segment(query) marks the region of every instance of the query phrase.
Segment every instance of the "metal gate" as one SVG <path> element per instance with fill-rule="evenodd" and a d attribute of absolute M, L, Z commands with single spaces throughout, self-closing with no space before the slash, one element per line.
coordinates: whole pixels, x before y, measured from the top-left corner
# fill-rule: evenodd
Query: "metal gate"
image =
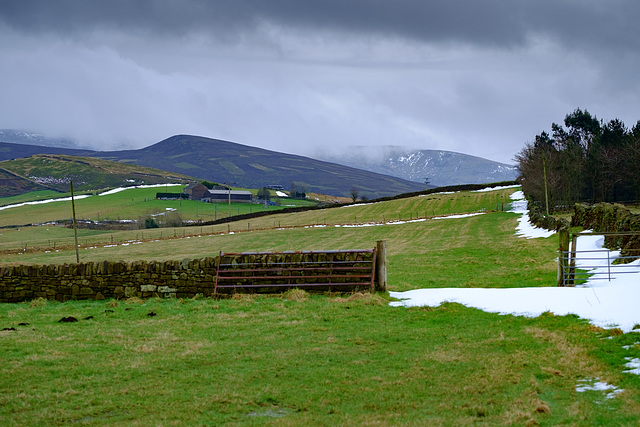
<path fill-rule="evenodd" d="M 640 265 L 629 263 L 640 258 L 640 249 L 631 249 L 627 248 L 621 253 L 616 253 L 609 249 L 585 250 L 578 250 L 578 236 L 598 236 L 609 237 L 640 236 L 639 232 L 584 232 L 572 234 L 571 245 L 565 249 L 561 239 L 559 251 L 558 266 L 558 286 L 573 286 L 583 283 L 588 279 L 595 280 L 610 280 L 625 274 L 640 273 Z"/>

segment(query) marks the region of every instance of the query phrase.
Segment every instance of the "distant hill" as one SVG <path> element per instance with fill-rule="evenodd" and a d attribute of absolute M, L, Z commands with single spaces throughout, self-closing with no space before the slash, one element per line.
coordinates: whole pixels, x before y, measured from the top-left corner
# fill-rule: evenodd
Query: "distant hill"
<path fill-rule="evenodd" d="M 91 154 L 104 159 L 137 164 L 186 174 L 211 181 L 230 184 L 249 188 L 257 188 L 269 185 L 280 185 L 289 190 L 292 180 L 300 190 L 338 196 L 347 196 L 353 187 L 358 188 L 360 194 L 372 198 L 422 190 L 424 185 L 406 180 L 381 174 L 300 156 L 282 153 L 215 139 L 186 135 L 177 135 L 145 148 L 137 150 L 116 151 Z"/>
<path fill-rule="evenodd" d="M 27 157 L 36 154 L 54 154 L 93 157 L 125 163 L 139 165 L 195 177 L 199 179 L 251 188 L 257 188 L 269 185 L 279 185 L 289 190 L 293 181 L 299 189 L 336 196 L 348 196 L 352 187 L 356 187 L 361 195 L 371 198 L 389 196 L 426 189 L 424 182 L 427 177 L 431 187 L 438 186 L 495 182 L 513 180 L 517 175 L 515 167 L 472 156 L 446 151 L 422 150 L 410 150 L 399 147 L 386 147 L 378 152 L 368 147 L 349 147 L 345 154 L 325 154 L 318 160 L 307 157 L 282 153 L 220 140 L 190 135 L 177 135 L 142 149 L 105 152 L 67 147 L 75 141 L 47 138 L 41 135 L 17 131 L 3 130 L 0 134 L 0 140 L 23 141 L 32 141 L 39 144 L 54 141 L 61 145 L 56 147 L 0 142 L 0 160 Z"/>
<path fill-rule="evenodd" d="M 0 196 L 6 196 L 20 194 L 24 192 L 47 188 L 63 192 L 68 192 L 70 188 L 69 183 L 73 179 L 75 189 L 81 191 L 146 184 L 187 183 L 194 178 L 180 174 L 170 173 L 155 169 L 92 158 L 55 154 L 39 154 L 30 157 L 4 161 L 0 162 L 0 183 L 4 183 L 0 190 Z"/>
<path fill-rule="evenodd" d="M 28 132 L 11 129 L 0 129 L 0 142 L 27 145 L 31 145 L 52 147 L 73 148 L 78 148 L 77 143 L 73 140 L 66 138 L 54 138 L 32 132 Z"/>
<path fill-rule="evenodd" d="M 348 155 L 337 155 L 333 153 L 317 153 L 319 158 L 349 166 L 382 173 L 412 181 L 424 183 L 425 178 L 429 180 L 429 184 L 435 186 L 445 186 L 463 184 L 477 184 L 506 181 L 511 181 L 517 178 L 518 172 L 515 166 L 497 162 L 474 156 L 449 151 L 433 150 L 413 150 L 402 147 L 389 146 L 380 148 L 360 147 L 348 147 Z"/>
<path fill-rule="evenodd" d="M 76 149 L 60 147 L 20 144 L 4 142 L 0 142 L 0 161 L 28 157 L 39 154 L 58 154 L 82 156 L 87 156 L 96 152 L 92 150 Z"/>

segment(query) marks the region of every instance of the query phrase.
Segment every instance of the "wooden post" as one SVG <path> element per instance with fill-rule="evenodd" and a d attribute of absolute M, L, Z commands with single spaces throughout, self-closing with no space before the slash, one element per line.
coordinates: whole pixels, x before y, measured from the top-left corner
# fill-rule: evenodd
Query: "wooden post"
<path fill-rule="evenodd" d="M 549 216 L 549 208 L 548 189 L 547 185 L 546 166 L 546 158 L 544 150 L 543 152 L 543 177 L 544 181 L 545 199 L 546 215 Z"/>
<path fill-rule="evenodd" d="M 76 218 L 75 205 L 74 197 L 73 184 L 71 180 L 70 183 L 70 187 L 72 206 L 73 223 L 74 237 L 75 244 L 76 258 L 78 265 L 79 263 L 79 251 L 78 247 L 77 228 Z"/>
<path fill-rule="evenodd" d="M 574 280 L 575 268 L 577 252 L 577 235 L 573 234 L 571 241 L 571 245 L 569 250 L 570 264 L 570 269 L 567 278 L 566 284 L 572 286 L 574 285 Z"/>
<path fill-rule="evenodd" d="M 375 275 L 376 273 L 375 286 L 375 290 L 379 291 L 386 292 L 387 288 L 387 280 L 386 257 L 386 241 L 382 240 L 383 241 L 377 241 L 376 258 Z"/>
<path fill-rule="evenodd" d="M 557 286 L 561 287 L 565 285 L 565 281 L 564 281 L 566 269 L 568 262 L 565 265 L 565 261 L 568 261 L 569 239 L 569 232 L 565 229 L 561 229 L 558 233 L 559 238 L 558 257 L 558 265 Z M 566 258 L 564 257 L 566 252 Z"/>

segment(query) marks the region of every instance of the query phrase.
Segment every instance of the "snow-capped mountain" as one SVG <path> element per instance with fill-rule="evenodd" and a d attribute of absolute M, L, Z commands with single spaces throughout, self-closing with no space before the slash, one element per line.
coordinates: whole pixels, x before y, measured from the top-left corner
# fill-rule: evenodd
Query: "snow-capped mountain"
<path fill-rule="evenodd" d="M 350 147 L 348 155 L 339 155 L 328 153 L 322 153 L 315 155 L 321 159 L 349 166 L 423 183 L 428 180 L 430 186 L 442 186 L 462 184 L 478 184 L 513 180 L 517 178 L 518 172 L 516 166 L 497 162 L 478 157 L 450 151 L 432 150 L 413 150 L 402 147 L 386 146 L 376 150 L 369 147 Z"/>
<path fill-rule="evenodd" d="M 53 147 L 76 148 L 80 148 L 75 141 L 69 139 L 48 137 L 37 133 L 8 129 L 0 129 L 0 142 L 4 142 L 16 144 L 43 146 Z"/>

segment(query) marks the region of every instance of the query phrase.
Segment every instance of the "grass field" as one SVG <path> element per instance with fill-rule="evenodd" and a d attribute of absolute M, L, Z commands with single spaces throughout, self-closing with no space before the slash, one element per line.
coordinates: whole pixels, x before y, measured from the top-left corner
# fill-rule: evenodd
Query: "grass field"
<path fill-rule="evenodd" d="M 639 336 L 594 328 L 574 316 L 559 317 L 549 313 L 534 319 L 492 314 L 450 303 L 436 308 L 389 308 L 387 295 L 311 295 L 296 290 L 276 296 L 240 296 L 230 299 L 89 301 L 0 304 L 0 326 L 17 330 L 0 332 L 2 366 L 0 370 L 0 425 L 475 425 L 636 425 L 640 414 L 640 377 L 622 373 L 625 357 L 640 357 Z M 515 236 L 516 214 L 491 211 L 514 190 L 503 190 L 491 193 L 459 193 L 284 215 L 213 227 L 175 229 L 176 238 L 125 245 L 82 250 L 81 259 L 177 259 L 215 255 L 219 251 L 373 248 L 377 240 L 387 240 L 389 286 L 393 291 L 427 287 L 507 287 L 555 285 L 556 238 L 526 240 Z M 49 263 L 72 262 L 72 250 L 48 253 L 37 251 L 2 256 L 2 262 Z M 372 222 L 483 211 L 484 215 L 360 227 L 334 226 Z M 598 380 L 625 390 L 609 399 L 603 391 L 576 392 L 577 385 Z M 116 240 L 135 237 L 135 231 L 113 233 Z M 96 233 L 82 238 L 109 241 L 110 235 Z M 57 322 L 68 315 L 80 320 L 74 323 Z M 19 247 L 19 240 L 12 237 L 7 243 Z"/>
<path fill-rule="evenodd" d="M 259 204 L 237 203 L 207 203 L 191 200 L 156 200 L 157 192 L 172 193 L 181 193 L 184 186 L 168 186 L 153 188 L 132 188 L 117 193 L 101 196 L 93 195 L 87 198 L 76 200 L 76 215 L 79 220 L 90 220 L 94 221 L 109 220 L 136 220 L 144 216 L 161 214 L 171 210 L 176 210 L 180 213 L 185 221 L 208 221 L 246 213 L 268 210 L 278 210 L 286 206 L 308 206 L 316 204 L 311 201 L 282 199 L 281 206 L 264 206 Z M 54 221 L 70 220 L 72 216 L 71 201 L 61 201 L 49 203 L 8 208 L 0 211 L 0 226 L 32 224 L 42 224 Z M 45 200 L 48 193 L 42 192 L 37 192 L 26 195 L 0 199 L 2 205 L 25 202 L 27 198 L 31 200 Z M 69 194 L 56 193 L 52 198 L 68 197 Z"/>

